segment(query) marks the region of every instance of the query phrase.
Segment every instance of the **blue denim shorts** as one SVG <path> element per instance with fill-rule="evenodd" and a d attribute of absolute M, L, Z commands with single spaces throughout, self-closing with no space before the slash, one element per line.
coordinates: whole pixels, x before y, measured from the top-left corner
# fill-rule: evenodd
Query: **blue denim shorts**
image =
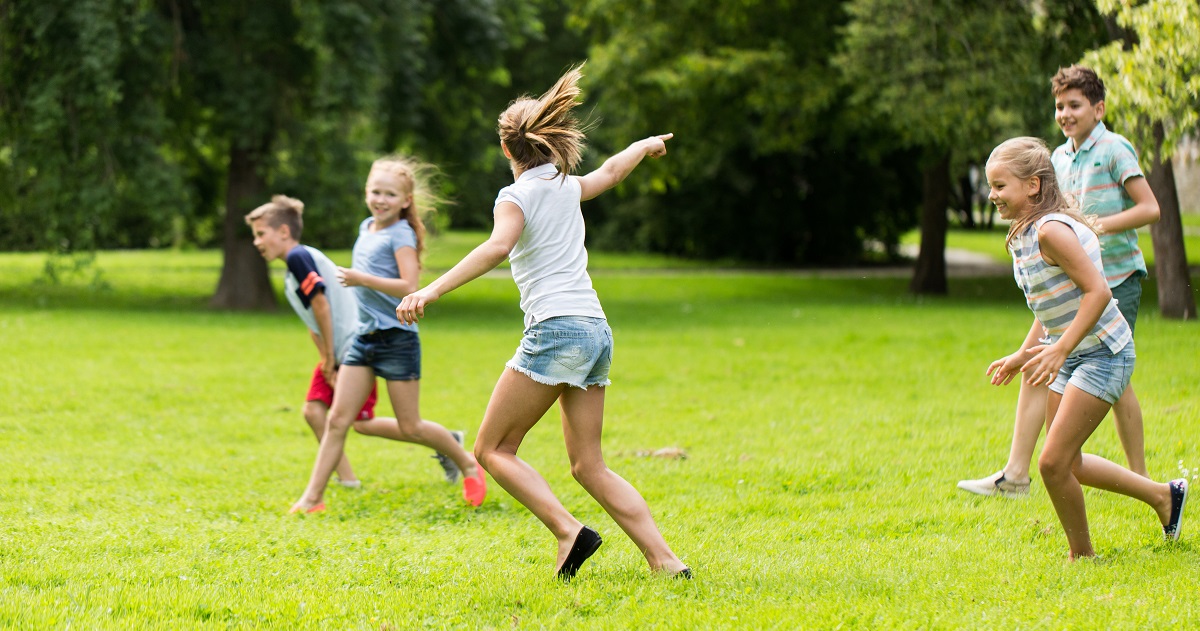
<path fill-rule="evenodd" d="M 1064 393 L 1068 384 L 1113 405 L 1124 392 L 1130 382 L 1134 370 L 1136 355 L 1132 340 L 1119 352 L 1114 354 L 1105 346 L 1069 357 L 1049 388 L 1060 395 Z"/>
<path fill-rule="evenodd" d="M 526 330 L 517 351 L 505 366 L 521 373 L 542 384 L 551 385 L 565 384 L 584 389 L 593 385 L 603 387 L 610 385 L 609 374 L 613 349 L 612 333 L 605 319 L 579 316 L 559 316 L 535 323 Z"/>
<path fill-rule="evenodd" d="M 402 329 L 384 329 L 359 335 L 353 341 L 342 364 L 349 366 L 364 366 L 372 368 L 376 375 L 390 381 L 408 381 L 419 380 L 421 375 L 421 350 L 419 336 L 416 332 Z"/>

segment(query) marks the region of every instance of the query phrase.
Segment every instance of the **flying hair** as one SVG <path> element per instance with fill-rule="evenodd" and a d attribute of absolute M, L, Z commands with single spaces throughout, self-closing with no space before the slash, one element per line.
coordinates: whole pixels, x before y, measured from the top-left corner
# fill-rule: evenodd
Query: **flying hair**
<path fill-rule="evenodd" d="M 411 204 L 401 211 L 400 218 L 406 220 L 415 233 L 417 244 L 418 261 L 424 256 L 427 230 L 423 220 L 436 212 L 438 208 L 448 202 L 434 191 L 435 183 L 439 173 L 436 167 L 409 156 L 398 154 L 391 154 L 375 160 L 370 168 L 372 172 L 378 171 L 394 175 L 400 180 L 403 192 L 411 197 Z"/>
<path fill-rule="evenodd" d="M 1094 232 L 1100 233 L 1095 215 L 1083 215 L 1074 197 L 1062 191 L 1058 183 L 1048 148 L 1041 139 L 1032 137 L 1017 137 L 1005 141 L 995 148 L 988 159 L 987 164 L 1006 167 L 1018 180 L 1025 181 L 1038 176 L 1040 183 L 1039 192 L 1031 199 L 1031 211 L 1012 221 L 1005 244 L 1010 247 L 1013 240 L 1041 217 L 1054 213 L 1065 214 L 1087 226 Z"/>
<path fill-rule="evenodd" d="M 273 195 L 270 202 L 260 206 L 249 213 L 245 217 L 246 225 L 252 225 L 254 221 L 265 219 L 269 228 L 276 229 L 283 225 L 288 225 L 291 237 L 297 241 L 301 239 L 303 227 L 302 215 L 304 208 L 304 203 L 297 199 L 283 195 Z"/>
<path fill-rule="evenodd" d="M 571 68 L 545 93 L 537 99 L 525 95 L 513 101 L 499 117 L 497 131 L 515 166 L 522 171 L 549 163 L 554 164 L 563 178 L 574 172 L 581 160 L 586 144 L 586 126 L 572 112 L 580 103 L 581 90 L 578 84 L 582 76 L 582 63 Z"/>

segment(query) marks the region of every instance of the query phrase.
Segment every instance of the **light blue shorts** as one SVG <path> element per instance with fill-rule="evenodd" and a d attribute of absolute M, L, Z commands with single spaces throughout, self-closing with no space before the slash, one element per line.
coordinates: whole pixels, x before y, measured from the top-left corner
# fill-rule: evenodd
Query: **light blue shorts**
<path fill-rule="evenodd" d="M 609 374 L 613 349 L 612 333 L 605 319 L 579 316 L 559 316 L 535 323 L 526 330 L 517 351 L 505 366 L 521 373 L 542 384 L 551 385 L 565 384 L 584 389 L 593 385 L 603 387 L 610 385 Z"/>
<path fill-rule="evenodd" d="M 1132 340 L 1119 352 L 1115 355 L 1104 346 L 1068 358 L 1049 388 L 1060 395 L 1064 393 L 1068 384 L 1111 404 L 1115 404 L 1129 384 L 1134 370 L 1136 355 Z"/>

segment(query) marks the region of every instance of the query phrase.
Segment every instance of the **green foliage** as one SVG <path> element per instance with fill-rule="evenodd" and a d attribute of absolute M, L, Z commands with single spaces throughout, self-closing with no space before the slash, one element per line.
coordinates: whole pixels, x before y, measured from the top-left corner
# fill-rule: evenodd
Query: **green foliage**
<path fill-rule="evenodd" d="M 0 247 L 7 249 L 46 249 L 67 253 L 103 245 L 128 247 L 170 242 L 170 221 L 163 209 L 187 206 L 188 196 L 181 174 L 173 167 L 162 139 L 170 123 L 163 103 L 167 92 L 165 53 L 170 44 L 169 32 L 148 3 L 118 0 L 59 2 L 12 0 L 0 8 L 0 207 Z"/>
<path fill-rule="evenodd" d="M 641 166 L 626 188 L 640 194 L 637 198 L 605 197 L 589 213 L 600 223 L 599 242 L 609 247 L 644 248 L 697 257 L 728 256 L 780 264 L 853 261 L 860 255 L 863 238 L 875 237 L 891 243 L 912 221 L 913 172 L 911 156 L 898 155 L 890 139 L 876 135 L 880 127 L 859 121 L 846 107 L 837 72 L 827 63 L 837 44 L 836 27 L 844 21 L 839 2 L 744 1 L 715 3 L 692 0 L 634 4 L 597 0 L 580 4 L 572 18 L 593 44 L 585 74 L 588 99 L 603 122 L 594 133 L 597 159 L 651 133 L 675 132 L 667 158 Z"/>
<path fill-rule="evenodd" d="M 1114 126 L 1138 148 L 1142 165 L 1145 170 L 1158 159 L 1170 159 L 1181 139 L 1195 131 L 1200 123 L 1200 6 L 1192 0 L 1149 0 L 1145 2 L 1132 2 L 1125 0 L 1097 0 L 1100 10 L 1115 17 L 1116 23 L 1133 32 L 1136 41 L 1127 51 L 1119 41 L 1086 53 L 1081 63 L 1093 67 L 1105 79 L 1107 114 Z M 1163 123 L 1161 147 L 1154 133 L 1155 123 Z"/>

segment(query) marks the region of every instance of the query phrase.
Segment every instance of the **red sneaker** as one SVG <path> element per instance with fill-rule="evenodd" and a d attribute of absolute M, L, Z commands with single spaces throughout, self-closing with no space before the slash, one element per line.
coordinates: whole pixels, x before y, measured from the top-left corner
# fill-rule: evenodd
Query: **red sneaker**
<path fill-rule="evenodd" d="M 477 463 L 477 472 L 475 477 L 464 477 L 463 482 L 463 498 L 472 506 L 477 507 L 482 504 L 486 496 L 486 484 L 485 473 L 483 467 Z"/>
<path fill-rule="evenodd" d="M 322 512 L 326 511 L 326 506 L 323 502 L 306 508 L 301 504 L 297 503 L 289 510 L 289 514 L 293 514 L 302 512 L 308 514 Z"/>

